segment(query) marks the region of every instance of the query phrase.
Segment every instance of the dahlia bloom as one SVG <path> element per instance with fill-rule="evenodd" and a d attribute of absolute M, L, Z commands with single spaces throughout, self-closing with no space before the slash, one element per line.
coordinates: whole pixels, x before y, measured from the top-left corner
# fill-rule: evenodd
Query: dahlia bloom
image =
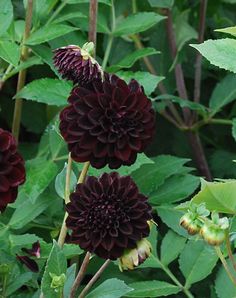
<path fill-rule="evenodd" d="M 81 49 L 79 46 L 71 45 L 54 50 L 54 56 L 53 58 L 55 66 L 64 79 L 72 80 L 74 84 L 78 84 L 83 85 L 81 84 L 87 83 L 94 79 L 102 79 L 102 70 L 100 66 L 97 62 L 89 53 L 87 48 L 90 43 L 86 43 Z"/>
<path fill-rule="evenodd" d="M 15 140 L 11 133 L 0 128 L 0 211 L 3 212 L 8 204 L 14 202 L 17 196 L 18 186 L 25 182 L 25 171 L 23 158 L 21 156 L 17 151 L 16 141 Z"/>
<path fill-rule="evenodd" d="M 68 148 L 74 160 L 80 162 L 90 161 L 91 165 L 96 168 L 101 168 L 108 164 L 111 169 L 119 168 L 122 165 L 130 165 L 134 163 L 138 153 L 143 152 L 152 139 L 154 134 L 155 120 L 155 114 L 151 102 L 145 95 L 142 88 L 137 81 L 133 80 L 128 84 L 117 76 L 105 74 L 105 81 L 96 80 L 92 83 L 83 87 L 75 87 L 72 92 L 68 100 L 70 105 L 63 109 L 60 115 L 60 131 L 65 140 L 68 144 Z"/>
<path fill-rule="evenodd" d="M 122 256 L 126 249 L 136 248 L 137 242 L 149 235 L 150 230 L 148 222 L 151 218 L 151 207 L 148 203 L 146 197 L 140 193 L 136 185 L 130 176 L 119 176 L 118 173 L 113 172 L 109 174 L 105 173 L 99 178 L 88 176 L 84 184 L 78 184 L 75 192 L 70 195 L 70 202 L 65 206 L 68 213 L 66 223 L 67 227 L 72 230 L 71 238 L 71 242 L 79 244 L 81 248 L 97 255 L 102 258 L 114 260 Z"/>

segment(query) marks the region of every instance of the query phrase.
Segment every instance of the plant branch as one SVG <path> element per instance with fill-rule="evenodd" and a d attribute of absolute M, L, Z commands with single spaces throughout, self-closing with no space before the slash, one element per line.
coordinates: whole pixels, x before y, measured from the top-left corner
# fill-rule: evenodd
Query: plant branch
<path fill-rule="evenodd" d="M 89 41 L 93 42 L 96 48 L 96 35 L 97 17 L 98 5 L 98 1 L 96 0 L 90 0 L 89 21 Z"/>
<path fill-rule="evenodd" d="M 235 271 L 236 271 L 236 262 L 232 252 L 230 240 L 229 231 L 228 229 L 226 232 L 226 246 L 229 258 Z"/>
<path fill-rule="evenodd" d="M 201 69 L 202 59 L 202 55 L 197 50 L 195 66 L 195 71 L 194 90 L 194 100 L 195 102 L 199 102 L 200 101 L 201 85 Z M 204 39 L 205 24 L 207 5 L 207 0 L 201 0 L 200 7 L 200 17 L 199 28 L 198 39 L 198 43 L 202 43 Z"/>
<path fill-rule="evenodd" d="M 70 191 L 70 182 L 72 167 L 72 162 L 71 155 L 69 152 L 68 159 L 66 174 L 66 178 L 65 191 L 65 203 L 66 205 L 69 201 Z M 59 236 L 58 241 L 58 245 L 61 247 L 63 247 L 65 240 L 67 232 L 66 221 L 68 215 L 66 211 L 65 213 Z"/>
<path fill-rule="evenodd" d="M 90 261 L 91 253 L 87 252 L 84 259 L 79 271 L 75 280 L 73 284 L 71 289 L 69 298 L 74 298 L 77 290 L 78 289 L 85 274 L 89 263 Z"/>
<path fill-rule="evenodd" d="M 216 252 L 221 261 L 224 268 L 228 276 L 232 283 L 236 286 L 236 280 L 234 276 L 232 274 L 229 268 L 224 256 L 223 255 L 219 246 L 216 246 L 215 249 Z"/>
<path fill-rule="evenodd" d="M 29 50 L 28 49 L 25 45 L 25 41 L 26 41 L 30 34 L 31 26 L 32 22 L 33 6 L 33 0 L 28 0 L 27 5 L 26 14 L 25 27 L 24 34 L 22 42 L 21 55 L 21 61 L 23 61 L 27 60 L 29 54 Z M 22 109 L 22 99 L 20 98 L 16 98 L 15 101 L 15 106 L 14 111 L 12 128 L 12 132 L 18 142 L 20 126 Z M 24 86 L 25 85 L 26 73 L 26 69 L 20 71 L 18 75 L 17 88 L 16 92 L 18 93 Z"/>
<path fill-rule="evenodd" d="M 45 25 L 49 25 L 55 18 L 65 6 L 66 5 L 68 0 L 65 0 L 60 3 L 60 4 L 48 20 Z"/>
<path fill-rule="evenodd" d="M 84 298 L 87 293 L 98 279 L 109 264 L 111 260 L 107 259 L 104 263 L 100 268 L 89 282 L 85 287 L 78 297 L 79 298 Z"/>

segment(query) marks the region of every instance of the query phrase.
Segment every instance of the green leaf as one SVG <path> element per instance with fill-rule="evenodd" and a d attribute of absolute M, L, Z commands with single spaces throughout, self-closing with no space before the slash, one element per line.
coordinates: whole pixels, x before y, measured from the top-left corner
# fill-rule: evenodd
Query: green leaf
<path fill-rule="evenodd" d="M 67 3 L 70 4 L 75 4 L 84 3 L 88 3 L 91 1 L 89 0 L 68 0 Z M 111 0 L 100 0 L 97 2 L 101 3 L 111 6 Z"/>
<path fill-rule="evenodd" d="M 184 212 L 179 210 L 177 210 L 173 207 L 175 206 L 167 205 L 161 205 L 163 206 L 154 207 L 154 210 L 156 210 L 158 215 L 165 224 L 174 231 L 178 234 L 187 238 L 189 237 L 189 236 L 185 229 L 182 228 L 179 223 L 180 222 L 180 218 L 183 216 Z"/>
<path fill-rule="evenodd" d="M 235 118 L 231 121 L 233 121 L 232 128 L 232 135 L 235 141 L 236 141 L 236 118 Z"/>
<path fill-rule="evenodd" d="M 25 184 L 20 188 L 18 199 L 15 203 L 14 206 L 20 207 L 21 203 L 30 200 L 33 204 L 37 200 L 38 196 L 44 191 L 54 178 L 57 173 L 57 165 L 53 161 L 47 160 L 43 158 L 36 158 L 26 162 L 26 171 L 27 175 Z"/>
<path fill-rule="evenodd" d="M 54 240 L 52 249 L 49 256 L 43 276 L 42 281 L 41 288 L 44 295 L 49 298 L 57 298 L 61 297 L 59 291 L 58 287 L 57 289 L 51 287 L 52 278 L 50 274 L 54 274 L 58 276 L 63 275 L 61 274 L 66 274 L 67 266 L 67 261 L 65 256 L 63 252 L 55 240 Z"/>
<path fill-rule="evenodd" d="M 174 2 L 174 0 L 148 0 L 148 1 L 152 8 L 153 7 L 169 8 L 171 8 L 173 6 Z"/>
<path fill-rule="evenodd" d="M 18 66 L 17 65 L 20 59 L 20 48 L 16 43 L 8 41 L 1 41 L 0 44 L 0 56 L 1 58 L 14 66 Z"/>
<path fill-rule="evenodd" d="M 66 280 L 64 288 L 64 297 L 69 297 L 72 286 L 75 279 L 76 273 L 77 265 L 75 262 L 74 264 L 70 266 L 67 270 L 66 276 Z"/>
<path fill-rule="evenodd" d="M 7 289 L 5 294 L 9 297 L 13 297 L 12 295 L 13 293 L 24 285 L 31 280 L 32 280 L 33 276 L 33 273 L 31 272 L 26 272 L 21 274 L 9 284 L 7 285 Z M 15 294 L 14 297 L 16 297 Z"/>
<path fill-rule="evenodd" d="M 157 205 L 165 203 L 165 204 L 170 203 L 176 202 L 184 199 L 190 196 L 196 189 L 199 185 L 200 181 L 199 177 L 194 176 L 190 174 L 186 174 L 184 175 L 174 175 L 165 180 L 165 181 L 155 192 L 150 195 L 150 203 L 154 205 Z"/>
<path fill-rule="evenodd" d="M 165 95 L 161 95 L 153 99 L 156 100 L 160 100 L 166 102 L 166 106 L 168 104 L 168 100 L 169 101 L 179 104 L 180 107 L 183 108 L 187 107 L 192 110 L 195 110 L 202 114 L 206 114 L 207 110 L 208 109 L 204 106 L 198 103 L 193 102 L 189 100 L 186 100 L 176 96 L 167 94 L 163 94 Z"/>
<path fill-rule="evenodd" d="M 224 182 L 208 182 L 203 180 L 203 183 L 201 191 L 194 196 L 192 200 L 195 204 L 198 204 L 205 203 L 208 210 L 213 211 L 232 214 L 236 214 L 236 195 L 235 197 L 236 189 L 236 180 L 231 180 Z"/>
<path fill-rule="evenodd" d="M 68 258 L 73 258 L 71 257 L 77 256 L 85 252 L 78 246 L 80 245 L 74 244 L 67 244 L 67 243 L 63 245 L 63 251 L 64 255 Z"/>
<path fill-rule="evenodd" d="M 229 278 L 222 264 L 217 274 L 215 282 L 215 289 L 218 298 L 232 298 L 236 297 L 236 288 L 235 286 Z M 234 271 L 232 264 L 229 259 L 227 259 L 227 263 L 229 267 L 231 272 L 233 273 Z"/>
<path fill-rule="evenodd" d="M 75 11 L 73 12 L 72 12 L 61 15 L 54 20 L 53 23 L 58 23 L 62 22 L 76 18 L 84 18 L 87 16 L 83 14 L 83 13 L 79 11 Z"/>
<path fill-rule="evenodd" d="M 31 35 L 26 41 L 26 44 L 30 45 L 34 45 L 43 43 L 61 36 L 76 30 L 78 30 L 78 28 L 72 27 L 67 25 L 59 24 L 53 24 L 42 27 L 33 33 Z"/>
<path fill-rule="evenodd" d="M 12 247 L 16 246 L 20 246 L 22 247 L 29 244 L 32 244 L 38 240 L 39 240 L 39 237 L 34 234 L 30 234 L 26 233 L 27 234 L 19 235 L 10 234 L 9 239 L 10 242 Z"/>
<path fill-rule="evenodd" d="M 55 188 L 58 195 L 59 196 L 62 198 L 65 198 L 65 191 L 66 179 L 67 167 L 67 163 L 65 163 L 63 170 L 58 174 L 55 180 Z M 70 191 L 71 193 L 74 189 L 77 183 L 77 178 L 73 171 L 71 171 L 70 182 Z"/>
<path fill-rule="evenodd" d="M 137 184 L 141 192 L 143 192 L 146 196 L 157 190 L 160 185 L 164 183 L 165 179 L 178 172 L 188 160 L 189 159 L 185 159 L 176 157 L 168 155 L 160 155 L 160 156 L 153 158 L 154 164 L 149 164 L 143 165 L 137 170 L 132 173 L 133 178 Z"/>
<path fill-rule="evenodd" d="M 233 27 L 229 27 L 220 29 L 215 29 L 214 31 L 225 33 L 235 36 L 236 36 L 236 26 L 231 26 Z"/>
<path fill-rule="evenodd" d="M 214 115 L 221 110 L 221 108 L 228 104 L 234 100 L 236 99 L 236 87 L 235 89 L 236 83 L 236 75 L 232 74 L 229 74 L 221 81 L 217 84 L 213 91 L 212 96 L 211 94 L 209 105 L 212 111 L 211 112 L 212 117 Z"/>
<path fill-rule="evenodd" d="M 154 281 L 144 281 L 136 282 L 129 284 L 134 290 L 126 295 L 128 297 L 145 297 L 143 298 L 150 297 L 161 297 L 176 294 L 182 290 L 179 287 L 163 281 L 158 281 L 152 280 Z"/>
<path fill-rule="evenodd" d="M 164 265 L 168 266 L 170 263 L 176 259 L 183 249 L 185 245 L 186 239 L 186 238 L 180 236 L 171 230 L 169 230 L 166 234 L 162 241 L 161 246 L 161 261 Z"/>
<path fill-rule="evenodd" d="M 129 35 L 145 31 L 164 19 L 167 18 L 152 12 L 141 12 L 139 13 L 130 15 L 126 18 L 122 19 L 117 25 L 115 30 L 114 33 L 115 36 L 128 35 Z"/>
<path fill-rule="evenodd" d="M 123 282 L 125 281 L 122 281 L 116 278 L 112 278 L 105 281 L 93 290 L 87 295 L 86 294 L 86 298 L 119 298 L 128 295 L 126 294 L 133 290 Z"/>
<path fill-rule="evenodd" d="M 54 68 L 53 60 L 53 56 L 52 49 L 50 47 L 43 45 L 36 45 L 38 46 L 33 46 L 31 47 L 34 54 L 40 58 L 47 64 L 48 64 L 54 73 L 59 77 L 58 73 L 55 67 Z"/>
<path fill-rule="evenodd" d="M 137 50 L 130 54 L 124 58 L 119 62 L 115 65 L 113 65 L 107 68 L 107 71 L 110 72 L 115 72 L 123 68 L 129 68 L 138 60 L 144 57 L 160 53 L 160 52 L 156 50 L 153 48 L 148 48 L 148 47 L 146 48 Z"/>
<path fill-rule="evenodd" d="M 55 196 L 51 195 L 46 192 L 38 197 L 37 198 L 36 202 L 33 202 L 29 199 L 24 201 L 19 205 L 19 201 L 17 202 L 19 206 L 18 207 L 14 212 L 8 224 L 12 229 L 19 229 L 23 228 L 26 224 L 32 221 L 39 215 L 46 210 L 49 206 L 55 202 Z"/>
<path fill-rule="evenodd" d="M 236 65 L 231 61 L 234 61 L 236 54 L 236 40 L 234 39 L 226 38 L 224 39 L 212 40 L 208 40 L 201 44 L 195 44 L 189 45 L 196 49 L 212 64 L 219 67 L 233 72 L 236 73 Z"/>
<path fill-rule="evenodd" d="M 212 271 L 217 263 L 218 257 L 216 254 L 214 249 L 203 241 L 190 241 L 186 245 L 179 258 L 179 263 L 180 269 L 186 279 L 185 287 L 187 288 L 191 286 L 191 284 L 195 283 L 203 279 L 209 275 Z"/>
<path fill-rule="evenodd" d="M 116 74 L 123 79 L 128 83 L 129 83 L 131 79 L 134 79 L 138 81 L 140 85 L 142 85 L 144 88 L 145 94 L 148 96 L 154 91 L 159 83 L 160 82 L 165 78 L 163 77 L 154 75 L 148 72 L 139 71 L 135 72 L 127 71 L 120 71 Z"/>
<path fill-rule="evenodd" d="M 0 3 L 0 36 L 4 34 L 5 34 L 11 23 L 13 19 L 13 8 L 12 4 L 10 0 L 1 0 Z"/>
<path fill-rule="evenodd" d="M 224 150 L 213 150 L 215 151 L 211 154 L 210 161 L 210 168 L 211 168 L 213 172 L 215 177 L 222 178 L 227 178 L 229 177 L 236 178 L 236 169 L 235 162 L 233 162 L 236 158 L 236 152 L 231 152 Z M 232 130 L 235 130 L 234 125 L 236 124 L 233 124 L 233 126 Z"/>
<path fill-rule="evenodd" d="M 60 80 L 58 79 L 47 78 L 43 79 L 35 80 L 28 84 L 19 92 L 15 95 L 15 99 L 20 97 L 29 100 L 31 100 L 43 103 L 50 105 L 63 106 L 65 106 L 71 90 L 71 84 L 65 81 Z"/>

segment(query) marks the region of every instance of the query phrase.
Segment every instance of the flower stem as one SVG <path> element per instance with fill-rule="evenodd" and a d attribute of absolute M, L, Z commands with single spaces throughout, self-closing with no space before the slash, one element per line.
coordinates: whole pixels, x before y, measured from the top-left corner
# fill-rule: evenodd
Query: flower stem
<path fill-rule="evenodd" d="M 66 205 L 69 201 L 70 189 L 70 182 L 72 167 L 72 161 L 70 153 L 69 153 L 68 157 L 68 161 L 66 173 L 66 177 L 65 192 L 65 201 Z M 66 236 L 67 232 L 66 221 L 67 216 L 67 212 L 65 212 L 65 213 L 62 225 L 59 236 L 58 240 L 58 244 L 61 248 L 62 247 L 65 241 Z"/>
<path fill-rule="evenodd" d="M 236 262 L 232 252 L 230 240 L 229 234 L 229 230 L 227 230 L 226 233 L 226 246 L 229 258 L 232 264 L 235 271 L 236 271 Z"/>
<path fill-rule="evenodd" d="M 79 271 L 77 276 L 73 284 L 71 289 L 69 298 L 74 298 L 77 290 L 78 289 L 83 278 L 86 272 L 88 265 L 90 261 L 91 253 L 87 252 L 85 256 L 82 264 Z"/>
<path fill-rule="evenodd" d="M 96 47 L 96 39 L 97 31 L 96 33 L 97 20 L 98 2 L 97 0 L 90 0 L 89 18 L 89 41 L 93 42 L 95 47 Z"/>
<path fill-rule="evenodd" d="M 168 267 L 164 265 L 158 257 L 156 257 L 156 260 L 158 264 L 159 264 L 161 268 L 170 278 L 178 287 L 180 287 L 185 294 L 188 298 L 194 298 L 194 297 L 189 290 L 182 285 L 179 281 L 173 274 Z"/>
<path fill-rule="evenodd" d="M 67 0 L 64 0 L 57 8 L 48 20 L 45 25 L 49 25 L 55 18 L 65 6 L 67 4 Z"/>
<path fill-rule="evenodd" d="M 24 34 L 22 42 L 21 55 L 21 60 L 23 61 L 27 60 L 29 52 L 27 47 L 25 46 L 25 42 L 29 36 L 30 34 L 32 20 L 33 8 L 33 0 L 28 0 L 27 5 L 26 13 L 25 28 Z M 20 127 L 22 108 L 22 99 L 20 98 L 16 98 L 15 101 L 15 106 L 14 111 L 12 128 L 12 132 L 18 142 L 18 140 Z M 19 72 L 18 76 L 17 87 L 17 93 L 24 87 L 25 83 L 26 73 L 26 69 L 24 69 Z"/>
<path fill-rule="evenodd" d="M 87 293 L 98 279 L 109 264 L 111 260 L 107 259 L 104 263 L 96 273 L 86 286 L 80 294 L 78 298 L 84 298 Z"/>
<path fill-rule="evenodd" d="M 228 276 L 232 283 L 236 286 L 236 280 L 232 273 L 231 272 L 226 261 L 224 256 L 223 255 L 219 246 L 216 246 L 215 249 L 216 252 L 221 261 L 224 268 Z"/>

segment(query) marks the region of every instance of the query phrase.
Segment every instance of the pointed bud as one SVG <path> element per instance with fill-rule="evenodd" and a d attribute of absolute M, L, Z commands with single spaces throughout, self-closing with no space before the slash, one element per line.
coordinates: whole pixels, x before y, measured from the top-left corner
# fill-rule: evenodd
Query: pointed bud
<path fill-rule="evenodd" d="M 143 239 L 137 242 L 137 247 L 133 249 L 126 249 L 124 253 L 119 259 L 119 267 L 121 271 L 126 270 L 133 270 L 133 269 L 141 264 L 150 256 L 152 248 L 151 243 L 145 238 L 143 238 Z"/>

